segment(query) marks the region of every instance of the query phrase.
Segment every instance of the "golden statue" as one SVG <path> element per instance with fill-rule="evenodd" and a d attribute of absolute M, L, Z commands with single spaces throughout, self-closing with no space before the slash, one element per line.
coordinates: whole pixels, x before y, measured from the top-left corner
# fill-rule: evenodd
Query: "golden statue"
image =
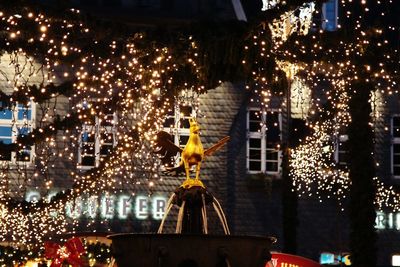
<path fill-rule="evenodd" d="M 180 187 L 189 188 L 196 186 L 206 188 L 199 178 L 201 163 L 206 157 L 211 155 L 218 150 L 229 140 L 229 136 L 226 136 L 208 149 L 204 150 L 203 146 L 200 139 L 200 128 L 195 118 L 189 118 L 190 128 L 190 133 L 188 141 L 183 150 L 170 141 L 171 137 L 168 133 L 161 131 L 157 137 L 157 146 L 161 148 L 158 153 L 165 153 L 164 159 L 168 160 L 179 152 L 181 155 L 181 159 L 179 165 L 175 167 L 167 167 L 165 171 L 178 173 L 184 170 L 186 174 L 186 179 Z M 190 167 L 196 164 L 196 175 L 193 180 L 190 176 Z"/>

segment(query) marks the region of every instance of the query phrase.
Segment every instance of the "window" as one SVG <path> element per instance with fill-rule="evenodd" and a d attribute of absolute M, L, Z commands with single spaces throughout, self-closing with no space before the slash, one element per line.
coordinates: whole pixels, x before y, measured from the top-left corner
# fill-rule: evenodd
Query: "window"
<path fill-rule="evenodd" d="M 281 138 L 280 134 L 281 128 L 281 117 L 280 113 L 272 111 L 262 111 L 258 109 L 249 109 L 247 116 L 247 128 L 248 132 L 247 149 L 247 168 L 250 173 L 263 172 L 270 174 L 279 174 L 281 167 L 281 152 L 280 148 Z"/>
<path fill-rule="evenodd" d="M 395 178 L 400 178 L 400 115 L 396 115 L 392 117 L 391 122 L 391 134 L 392 138 L 391 157 L 392 173 Z"/>
<path fill-rule="evenodd" d="M 325 30 L 330 31 L 334 31 L 337 29 L 338 23 L 337 19 L 338 15 L 338 5 L 337 0 L 328 0 L 327 2 L 323 4 L 322 9 L 322 28 Z"/>
<path fill-rule="evenodd" d="M 2 107 L 1 102 L 0 105 L 1 108 L 0 113 L 0 141 L 4 144 L 10 144 L 15 143 L 18 137 L 22 137 L 27 135 L 31 132 L 34 127 L 35 106 L 33 102 L 29 102 L 27 105 L 17 104 L 12 107 Z M 32 162 L 33 147 L 27 146 L 22 149 L 18 151 L 14 152 L 3 153 L 0 157 L 0 160 L 5 161 L 9 161 L 14 163 L 19 162 Z"/>
<path fill-rule="evenodd" d="M 348 165 L 348 149 L 347 145 L 348 141 L 348 135 L 343 134 L 337 136 L 335 141 L 334 159 L 340 169 L 346 169 Z"/>
<path fill-rule="evenodd" d="M 168 132 L 172 136 L 173 140 L 171 140 L 174 144 L 183 148 L 186 144 L 189 138 L 190 132 L 190 127 L 189 118 L 196 117 L 196 104 L 197 94 L 190 90 L 183 92 L 177 99 L 175 102 L 174 109 L 169 112 L 166 117 L 164 124 L 164 131 Z M 177 155 L 174 162 L 178 163 L 180 159 L 180 155 Z"/>
<path fill-rule="evenodd" d="M 105 157 L 110 154 L 113 148 L 116 144 L 116 126 L 117 118 L 116 113 L 112 114 L 108 114 L 102 117 L 96 116 L 90 121 L 83 123 L 82 128 L 80 142 L 80 146 L 78 158 L 79 166 L 83 169 L 88 169 L 99 166 L 101 160 Z"/>

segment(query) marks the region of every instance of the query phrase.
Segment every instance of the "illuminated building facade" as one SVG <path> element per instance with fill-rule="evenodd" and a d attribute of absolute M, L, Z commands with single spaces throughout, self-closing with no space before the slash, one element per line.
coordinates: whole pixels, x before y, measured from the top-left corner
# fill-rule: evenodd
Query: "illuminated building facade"
<path fill-rule="evenodd" d="M 206 148 L 228 134 L 231 138 L 229 145 L 208 159 L 202 167 L 202 179 L 207 187 L 223 203 L 233 234 L 271 235 L 279 238 L 275 250 L 280 250 L 282 245 L 282 154 L 283 143 L 287 135 L 288 113 L 291 119 L 306 119 L 310 112 L 312 93 L 306 88 L 296 94 L 296 88 L 303 86 L 292 80 L 290 106 L 284 97 L 272 97 L 268 108 L 262 107 L 257 96 L 250 95 L 244 84 L 224 83 L 200 96 L 187 92 L 177 97 L 175 105 L 167 115 L 163 129 L 171 134 L 175 144 L 184 145 L 188 135 L 187 117 L 197 116 L 202 129 L 202 142 Z M 150 192 L 146 185 L 136 185 L 131 188 L 120 188 L 120 191 L 98 196 L 85 196 L 85 201 L 78 199 L 67 206 L 67 215 L 72 219 L 82 218 L 78 231 L 84 231 L 85 222 L 94 221 L 97 231 L 112 232 L 126 231 L 143 232 L 156 231 L 169 195 L 184 179 L 166 176 Z M 312 198 L 299 198 L 298 215 L 298 254 L 315 259 L 323 252 L 348 252 L 348 216 L 340 204 L 333 199 L 325 199 L 320 203 Z M 45 165 L 50 164 L 55 165 L 47 174 L 52 187 L 60 191 L 70 188 L 73 183 L 72 171 L 83 175 L 98 164 L 118 142 L 115 126 L 118 122 L 118 111 L 110 110 L 105 115 L 86 122 L 72 133 L 79 138 L 77 145 L 69 148 L 73 161 L 43 162 L 43 172 L 47 171 Z M 176 17 L 184 20 L 190 17 L 200 18 L 219 14 L 222 19 L 238 19 L 241 12 L 237 1 L 184 1 L 162 0 L 158 1 L 98 0 L 71 1 L 100 12 L 112 7 L 115 12 L 112 16 L 135 21 L 135 10 L 151 18 L 177 12 Z M 373 101 L 373 110 L 376 115 L 374 123 L 378 177 L 397 186 L 400 176 L 400 111 L 397 96 L 385 97 L 378 94 Z M 33 103 L 17 105 L 13 110 L 4 110 L 0 115 L 0 140 L 4 143 L 12 143 L 16 136 L 25 134 L 42 121 L 41 107 Z M 21 183 L 29 185 L 24 197 L 28 202 L 57 193 L 48 191 L 45 184 L 35 184 L 35 180 L 23 181 L 24 177 L 36 177 L 29 168 L 33 161 L 45 159 L 44 151 L 39 145 L 1 156 L 10 168 L 22 168 L 28 171 L 23 175 L 17 173 L 14 185 L 17 191 Z M 377 229 L 379 233 L 379 261 L 381 265 L 389 265 L 391 254 L 400 249 L 400 245 L 392 241 L 400 235 L 400 226 L 398 213 L 382 212 L 377 215 Z M 323 6 L 321 27 L 329 31 L 337 27 L 338 2 L 330 0 Z M 332 156 L 341 168 L 346 169 L 346 132 L 339 134 Z M 56 103 L 49 103 L 49 107 L 56 108 L 60 115 L 65 115 L 70 109 L 67 99 L 60 98 Z M 243 10 L 249 17 L 253 8 L 249 1 L 243 1 Z M 68 145 L 61 137 L 56 140 L 48 140 L 60 146 Z M 8 84 L 2 84 L 3 90 L 13 90 Z M 146 24 L 150 23 L 144 16 L 141 20 Z M 119 14 L 119 9 L 125 9 L 127 13 Z M 2 62 L 7 70 L 5 58 Z M 63 79 L 55 76 L 54 80 Z"/>

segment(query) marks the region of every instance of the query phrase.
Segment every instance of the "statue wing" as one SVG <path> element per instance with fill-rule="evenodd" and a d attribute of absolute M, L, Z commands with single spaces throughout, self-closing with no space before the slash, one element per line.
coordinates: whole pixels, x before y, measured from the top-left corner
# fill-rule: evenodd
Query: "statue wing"
<path fill-rule="evenodd" d="M 205 158 L 206 156 L 210 156 L 215 152 L 219 150 L 221 148 L 229 141 L 230 137 L 228 135 L 220 140 L 215 144 L 206 150 L 205 150 L 204 154 Z"/>
<path fill-rule="evenodd" d="M 172 140 L 172 136 L 168 133 L 164 131 L 160 131 L 157 135 L 156 147 L 156 151 L 155 152 L 162 155 L 161 159 L 163 164 L 171 164 L 171 158 L 175 156 L 176 156 L 177 153 L 181 153 L 182 149 L 174 144 L 171 140 Z"/>

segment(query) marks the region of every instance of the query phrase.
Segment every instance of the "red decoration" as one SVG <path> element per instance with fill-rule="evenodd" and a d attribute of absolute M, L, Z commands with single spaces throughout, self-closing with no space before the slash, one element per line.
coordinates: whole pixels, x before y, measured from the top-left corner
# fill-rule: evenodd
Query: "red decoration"
<path fill-rule="evenodd" d="M 74 267 L 78 267 L 83 265 L 82 261 L 79 256 L 85 252 L 82 242 L 79 238 L 71 238 L 66 242 L 64 246 L 59 246 L 61 245 L 51 242 L 45 242 L 45 257 L 53 260 L 52 261 L 51 267 L 60 267 L 64 261 L 68 263 Z"/>
<path fill-rule="evenodd" d="M 312 260 L 302 257 L 295 255 L 288 254 L 282 253 L 274 253 L 273 251 L 271 261 L 267 263 L 266 267 L 272 267 L 270 266 L 277 267 L 322 267 L 320 264 Z"/>

